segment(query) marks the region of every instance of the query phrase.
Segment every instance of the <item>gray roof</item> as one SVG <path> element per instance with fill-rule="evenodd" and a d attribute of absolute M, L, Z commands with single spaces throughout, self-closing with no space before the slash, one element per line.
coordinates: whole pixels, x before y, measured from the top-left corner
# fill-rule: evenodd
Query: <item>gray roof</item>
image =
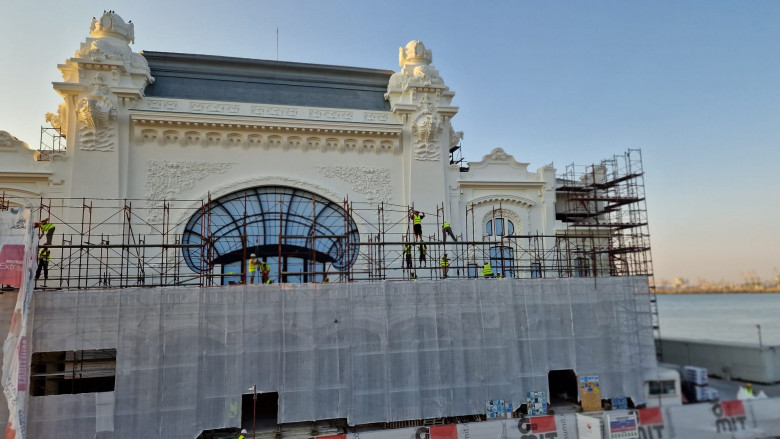
<path fill-rule="evenodd" d="M 384 97 L 389 79 L 394 71 L 363 68 L 249 59 L 207 55 L 141 51 L 148 62 L 155 82 L 146 88 L 145 95 L 151 97 L 257 103 L 283 105 L 323 107 L 384 111 L 390 108 Z"/>

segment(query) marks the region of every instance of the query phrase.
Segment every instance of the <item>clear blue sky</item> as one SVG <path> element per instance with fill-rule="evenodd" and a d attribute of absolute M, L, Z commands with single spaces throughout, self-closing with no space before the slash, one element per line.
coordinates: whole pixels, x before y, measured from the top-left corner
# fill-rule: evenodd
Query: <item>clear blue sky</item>
<path fill-rule="evenodd" d="M 276 28 L 279 28 L 279 60 L 398 70 L 397 48 L 416 38 L 433 50 L 434 62 L 461 109 L 453 121 L 456 130 L 465 130 L 464 149 L 467 160 L 478 160 L 493 148 L 500 146 L 533 169 L 552 162 L 559 170 L 572 163 L 587 165 L 634 147 L 643 151 L 656 280 L 680 277 L 739 281 L 741 273 L 753 269 L 766 280 L 780 265 L 780 177 L 777 170 L 780 159 L 780 1 L 553 1 L 221 1 L 153 2 L 43 1 L 29 2 L 5 0 L 0 8 L 0 52 L 3 62 L 0 72 L 0 128 L 36 146 L 46 112 L 54 111 L 61 100 L 50 84 L 61 79 L 56 66 L 70 56 L 87 36 L 91 18 L 110 8 L 137 26 L 134 49 L 276 59 Z"/>

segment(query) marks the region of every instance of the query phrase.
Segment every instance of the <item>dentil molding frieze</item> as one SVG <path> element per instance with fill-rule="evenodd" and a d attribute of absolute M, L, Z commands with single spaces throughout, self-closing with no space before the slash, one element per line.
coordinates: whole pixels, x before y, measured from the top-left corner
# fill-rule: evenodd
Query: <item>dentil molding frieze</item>
<path fill-rule="evenodd" d="M 149 145 L 165 146 L 170 145 L 232 148 L 232 147 L 272 149 L 330 152 L 385 153 L 399 153 L 401 149 L 400 144 L 400 130 L 390 132 L 365 129 L 343 129 L 253 125 L 234 123 L 223 123 L 167 121 L 144 119 L 133 119 L 133 141 L 136 146 Z"/>

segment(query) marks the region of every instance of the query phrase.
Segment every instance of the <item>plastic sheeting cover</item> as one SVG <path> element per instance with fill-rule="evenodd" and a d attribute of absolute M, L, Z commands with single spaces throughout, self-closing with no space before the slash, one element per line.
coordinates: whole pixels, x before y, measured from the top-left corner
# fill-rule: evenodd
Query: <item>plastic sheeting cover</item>
<path fill-rule="evenodd" d="M 512 400 L 516 407 L 525 401 L 525 391 L 547 391 L 549 370 L 572 369 L 579 375 L 599 375 L 603 398 L 629 396 L 641 403 L 643 371 L 656 366 L 647 282 L 645 277 L 512 280 L 488 279 L 404 282 L 258 285 L 205 288 L 146 288 L 36 294 L 33 352 L 117 348 L 116 391 L 107 393 L 31 397 L 28 420 L 32 437 L 58 436 L 91 437 L 103 432 L 111 437 L 137 437 L 194 438 L 201 430 L 241 425 L 241 395 L 255 384 L 259 392 L 279 392 L 278 423 L 344 418 L 352 425 L 483 413 L 488 399 Z"/>

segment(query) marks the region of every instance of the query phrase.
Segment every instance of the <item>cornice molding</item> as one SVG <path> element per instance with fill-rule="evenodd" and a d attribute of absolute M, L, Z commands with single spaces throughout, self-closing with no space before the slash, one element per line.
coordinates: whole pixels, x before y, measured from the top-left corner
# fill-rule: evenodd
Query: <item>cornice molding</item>
<path fill-rule="evenodd" d="M 196 146 L 207 147 L 211 146 L 257 148 L 273 148 L 349 152 L 400 153 L 401 126 L 391 127 L 374 124 L 353 124 L 318 121 L 308 121 L 228 116 L 200 115 L 189 114 L 133 111 L 131 116 L 133 140 L 136 145 L 156 144 L 162 146 L 169 145 Z"/>
<path fill-rule="evenodd" d="M 535 204 L 533 200 L 513 195 L 487 195 L 466 202 L 473 207 L 480 207 L 486 205 L 494 205 L 507 203 L 511 205 L 516 205 L 525 208 L 532 208 Z"/>

